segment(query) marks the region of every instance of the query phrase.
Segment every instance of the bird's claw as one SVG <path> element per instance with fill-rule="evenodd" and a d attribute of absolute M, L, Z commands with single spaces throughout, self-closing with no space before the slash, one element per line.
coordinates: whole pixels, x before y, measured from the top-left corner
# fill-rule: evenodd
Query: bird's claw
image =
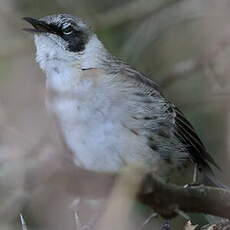
<path fill-rule="evenodd" d="M 199 183 L 191 183 L 184 185 L 184 188 L 188 188 L 197 187 L 203 186 L 203 184 Z"/>

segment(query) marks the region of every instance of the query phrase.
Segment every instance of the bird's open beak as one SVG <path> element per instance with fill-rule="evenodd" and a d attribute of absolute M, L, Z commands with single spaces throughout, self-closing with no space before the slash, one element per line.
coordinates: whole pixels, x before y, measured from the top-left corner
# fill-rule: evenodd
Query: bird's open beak
<path fill-rule="evenodd" d="M 36 33 L 51 33 L 53 32 L 51 27 L 46 23 L 40 20 L 28 17 L 25 17 L 22 19 L 30 23 L 34 28 L 24 28 L 23 30 L 27 32 Z"/>

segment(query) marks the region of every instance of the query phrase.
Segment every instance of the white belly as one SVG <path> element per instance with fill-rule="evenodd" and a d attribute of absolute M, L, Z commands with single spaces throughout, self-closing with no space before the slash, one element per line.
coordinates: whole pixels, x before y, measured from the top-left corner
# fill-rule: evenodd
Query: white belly
<path fill-rule="evenodd" d="M 48 101 L 49 107 L 58 119 L 67 145 L 74 154 L 76 164 L 87 169 L 102 171 L 116 171 L 128 164 L 141 164 L 146 162 L 151 165 L 160 159 L 158 153 L 154 154 L 147 144 L 146 138 L 142 135 L 136 135 L 125 127 L 126 122 L 130 117 L 130 108 L 127 108 L 127 103 L 124 104 L 124 99 L 128 95 L 123 95 L 120 90 L 120 86 L 113 85 L 112 87 L 118 87 L 115 91 L 106 80 L 106 76 L 101 77 L 101 72 L 97 77 L 93 71 L 92 77 L 90 74 L 82 77 L 78 76 L 76 84 L 76 75 L 51 75 L 47 82 L 47 86 L 56 89 L 55 95 Z M 68 77 L 74 84 L 70 85 Z"/>
<path fill-rule="evenodd" d="M 75 163 L 79 166 L 90 170 L 103 171 L 109 171 L 111 172 L 116 171 L 128 164 L 135 164 L 146 163 L 151 164 L 159 159 L 158 154 L 152 154 L 147 146 L 145 138 L 136 135 L 122 125 L 122 121 L 112 115 L 112 109 L 109 103 L 105 102 L 98 106 L 103 108 L 99 110 L 96 104 L 96 100 L 81 102 L 77 100 L 72 101 L 64 99 L 60 100 L 60 97 L 52 106 L 59 120 L 67 145 L 72 151 L 74 153 Z M 117 110 L 120 109 L 118 105 Z"/>

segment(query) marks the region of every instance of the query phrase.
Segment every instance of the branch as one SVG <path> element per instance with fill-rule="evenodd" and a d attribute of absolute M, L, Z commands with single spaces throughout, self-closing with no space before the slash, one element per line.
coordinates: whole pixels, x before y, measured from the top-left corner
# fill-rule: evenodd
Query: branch
<path fill-rule="evenodd" d="M 26 186 L 30 193 L 37 190 L 36 184 L 37 185 L 47 188 L 52 185 L 54 189 L 62 187 L 63 188 L 75 197 L 81 197 L 89 199 L 102 199 L 110 197 L 116 191 L 120 191 L 116 197 L 127 198 L 130 200 L 136 200 L 148 206 L 165 218 L 172 218 L 176 216 L 179 211 L 193 213 L 203 213 L 230 219 L 230 191 L 224 189 L 204 186 L 191 187 L 187 188 L 162 182 L 158 178 L 146 176 L 146 171 L 137 169 L 129 171 L 125 170 L 120 174 L 104 173 L 90 171 L 75 167 L 67 172 L 66 169 L 72 168 L 69 164 L 63 167 L 62 163 L 63 171 L 55 168 L 53 175 L 47 176 L 43 174 L 41 175 L 36 175 L 30 172 L 28 176 Z M 50 165 L 44 165 L 44 168 L 48 168 Z M 38 170 L 40 171 L 45 172 L 45 170 Z"/>
<path fill-rule="evenodd" d="M 133 184 L 137 184 L 135 180 L 140 184 L 137 193 L 137 200 L 151 208 L 165 218 L 173 218 L 178 214 L 178 210 L 185 212 L 196 213 L 203 213 L 221 217 L 230 219 L 230 191 L 224 189 L 204 186 L 191 187 L 187 188 L 162 182 L 155 177 L 148 178 L 148 183 L 139 183 L 140 177 L 141 174 L 127 174 L 122 180 L 123 183 L 119 183 L 119 186 L 123 186 L 123 191 L 127 191 L 123 195 L 128 196 L 127 192 L 131 186 L 133 188 Z M 114 186 L 117 182 L 118 176 L 113 174 L 101 173 L 97 173 L 79 169 L 76 175 L 77 187 L 74 192 L 82 197 L 93 198 L 104 198 L 110 195 Z M 148 185 L 148 192 L 146 192 L 146 185 Z M 129 191 L 133 193 L 133 189 Z"/>
<path fill-rule="evenodd" d="M 141 191 L 138 196 L 138 200 L 147 205 L 151 207 L 162 216 L 167 218 L 171 218 L 177 215 L 177 211 L 180 210 L 184 212 L 199 213 L 203 213 L 217 216 L 230 219 L 230 191 L 224 189 L 204 186 L 192 187 L 186 188 L 170 184 L 167 184 L 162 182 L 156 178 L 152 178 L 151 185 L 152 191 L 146 194 Z"/>

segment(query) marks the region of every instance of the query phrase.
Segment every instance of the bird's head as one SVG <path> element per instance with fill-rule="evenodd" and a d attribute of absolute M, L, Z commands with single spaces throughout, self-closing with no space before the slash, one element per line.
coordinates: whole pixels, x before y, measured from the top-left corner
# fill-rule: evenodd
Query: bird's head
<path fill-rule="evenodd" d="M 91 61 L 93 66 L 95 59 L 94 57 L 103 47 L 90 26 L 84 21 L 81 18 L 66 14 L 58 14 L 44 17 L 40 19 L 36 19 L 28 17 L 23 18 L 33 26 L 33 28 L 27 28 L 23 30 L 33 33 L 35 36 L 35 43 L 37 51 L 37 60 L 40 65 L 42 69 L 46 69 L 48 63 L 49 65 L 49 61 L 60 61 L 68 63 L 74 62 L 78 61 L 81 64 L 86 65 Z"/>

